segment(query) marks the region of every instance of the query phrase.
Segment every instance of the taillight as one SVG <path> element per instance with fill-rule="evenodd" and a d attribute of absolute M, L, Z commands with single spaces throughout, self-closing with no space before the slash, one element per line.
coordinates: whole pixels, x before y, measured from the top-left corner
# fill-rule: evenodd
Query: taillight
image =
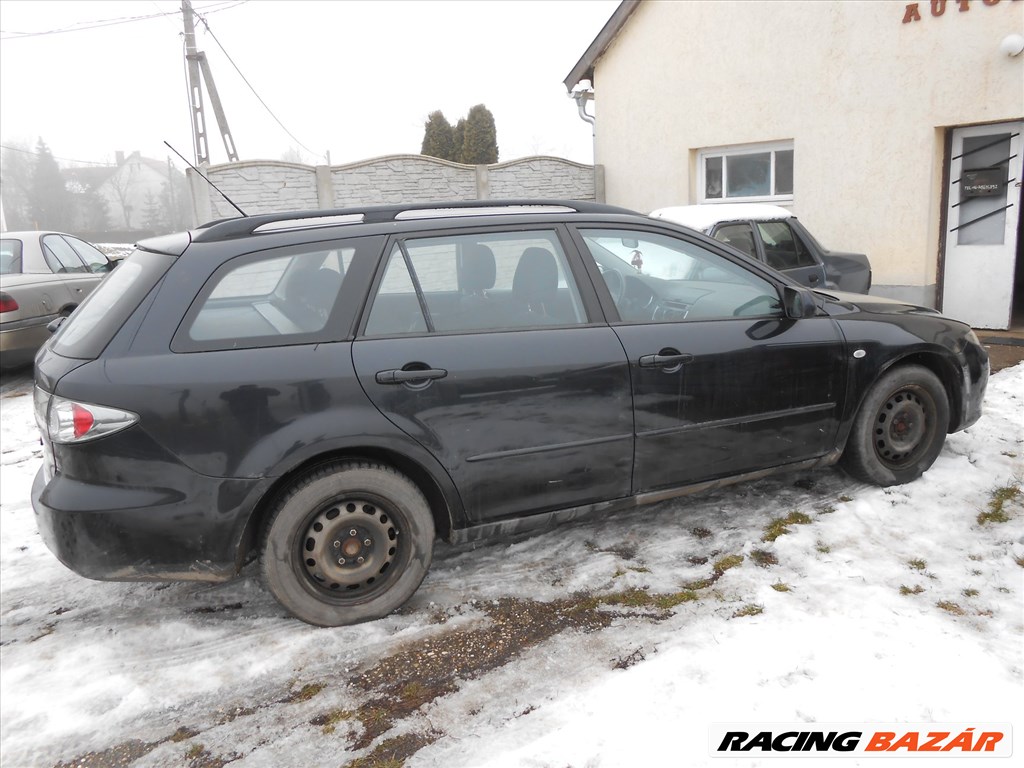
<path fill-rule="evenodd" d="M 49 408 L 48 421 L 48 435 L 54 443 L 65 444 L 83 442 L 114 433 L 135 424 L 139 419 L 138 415 L 130 412 L 110 407 L 78 402 L 58 397 L 53 397 Z"/>
<path fill-rule="evenodd" d="M 5 292 L 0 292 L 0 313 L 15 311 L 19 309 L 19 306 L 16 300 L 9 294 Z"/>

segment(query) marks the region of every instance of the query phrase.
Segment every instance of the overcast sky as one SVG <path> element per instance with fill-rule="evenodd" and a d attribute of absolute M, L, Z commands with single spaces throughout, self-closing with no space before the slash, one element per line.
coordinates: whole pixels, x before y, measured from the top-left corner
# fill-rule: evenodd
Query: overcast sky
<path fill-rule="evenodd" d="M 211 30 L 197 20 L 197 45 L 208 57 L 240 159 L 278 159 L 291 150 L 299 150 L 305 162 L 322 163 L 328 150 L 333 165 L 393 153 L 419 153 L 426 115 L 439 108 L 453 124 L 475 104 L 485 103 L 495 116 L 501 162 L 532 154 L 552 154 L 583 162 L 592 162 L 591 126 L 581 121 L 561 82 L 619 4 L 617 0 L 413 2 L 309 2 L 266 0 L 192 0 Z M 124 0 L 113 2 L 0 1 L 0 145 L 34 144 L 41 136 L 58 158 L 112 163 L 117 149 L 161 159 L 169 154 L 162 142 L 167 140 L 191 160 L 193 156 L 183 52 L 183 26 L 179 0 Z M 207 98 L 211 159 L 215 164 L 228 160 Z M 276 123 L 229 61 L 229 57 L 284 126 Z"/>

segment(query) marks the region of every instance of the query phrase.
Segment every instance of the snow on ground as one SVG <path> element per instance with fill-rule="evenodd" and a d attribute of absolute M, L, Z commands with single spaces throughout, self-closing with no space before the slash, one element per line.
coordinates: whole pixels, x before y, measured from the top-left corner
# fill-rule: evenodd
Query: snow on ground
<path fill-rule="evenodd" d="M 1004 504 L 1007 522 L 979 522 L 997 491 L 1024 483 L 1024 363 L 992 376 L 982 421 L 951 437 L 934 467 L 917 483 L 887 490 L 864 486 L 835 471 L 786 475 L 507 542 L 461 547 L 438 545 L 431 574 L 407 608 L 386 619 L 354 627 L 318 630 L 288 618 L 259 584 L 252 567 L 228 584 L 120 584 L 85 581 L 50 556 L 35 530 L 28 490 L 41 461 L 27 388 L 7 390 L 0 400 L 0 763 L 16 768 L 85 759 L 88 765 L 336 766 L 403 746 L 410 766 L 754 766 L 765 760 L 709 758 L 708 729 L 713 723 L 964 722 L 1012 723 L 1024 740 L 1024 491 Z M 770 523 L 798 512 L 791 523 L 771 542 Z"/>

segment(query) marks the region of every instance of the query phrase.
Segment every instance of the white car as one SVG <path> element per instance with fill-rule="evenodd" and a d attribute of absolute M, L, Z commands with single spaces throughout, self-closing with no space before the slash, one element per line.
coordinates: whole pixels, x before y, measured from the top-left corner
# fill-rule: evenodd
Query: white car
<path fill-rule="evenodd" d="M 655 210 L 650 215 L 695 229 L 735 248 L 783 273 L 802 284 L 814 288 L 830 288 L 852 293 L 868 294 L 871 284 L 871 266 L 865 254 L 832 251 L 823 247 L 791 212 L 781 207 L 765 204 L 712 204 L 668 207 Z"/>
<path fill-rule="evenodd" d="M 58 317 L 69 315 L 115 265 L 101 251 L 83 240 L 63 233 L 48 231 L 23 231 L 0 234 L 0 369 L 14 368 L 31 362 L 37 350 L 49 336 L 47 325 Z"/>

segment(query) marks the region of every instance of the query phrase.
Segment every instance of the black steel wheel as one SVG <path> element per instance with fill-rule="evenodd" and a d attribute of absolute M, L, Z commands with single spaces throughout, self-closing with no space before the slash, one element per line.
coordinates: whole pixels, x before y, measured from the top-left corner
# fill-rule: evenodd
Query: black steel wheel
<path fill-rule="evenodd" d="M 429 505 L 415 483 L 388 466 L 361 462 L 337 462 L 320 467 L 296 481 L 271 514 L 265 530 L 261 564 L 265 583 L 281 604 L 300 620 L 321 626 L 340 626 L 383 617 L 403 604 L 417 589 L 430 566 L 435 531 Z"/>
<path fill-rule="evenodd" d="M 896 368 L 883 375 L 868 392 L 855 419 L 842 459 L 843 466 L 853 477 L 882 486 L 902 484 L 916 480 L 932 465 L 942 449 L 949 424 L 949 405 L 947 393 L 936 375 L 922 366 L 908 365 Z"/>

